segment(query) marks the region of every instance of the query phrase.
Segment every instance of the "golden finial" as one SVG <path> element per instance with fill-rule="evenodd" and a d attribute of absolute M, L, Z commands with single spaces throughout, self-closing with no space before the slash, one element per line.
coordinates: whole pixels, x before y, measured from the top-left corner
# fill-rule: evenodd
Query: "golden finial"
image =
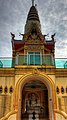
<path fill-rule="evenodd" d="M 32 0 L 32 6 L 34 6 L 34 0 Z"/>

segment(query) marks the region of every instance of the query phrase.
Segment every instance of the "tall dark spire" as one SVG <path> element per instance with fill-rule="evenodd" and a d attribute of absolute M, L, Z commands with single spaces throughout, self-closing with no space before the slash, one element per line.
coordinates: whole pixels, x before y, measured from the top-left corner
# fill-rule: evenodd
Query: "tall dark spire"
<path fill-rule="evenodd" d="M 27 18 L 27 22 L 29 20 L 35 20 L 40 21 L 39 18 L 38 12 L 35 6 L 32 6 L 29 11 Z"/>
<path fill-rule="evenodd" d="M 30 20 L 36 20 L 40 22 L 38 12 L 36 6 L 34 4 L 35 0 L 32 0 L 32 5 L 30 9 L 27 17 L 27 21 Z"/>
<path fill-rule="evenodd" d="M 32 6 L 34 6 L 34 0 L 32 0 Z"/>
<path fill-rule="evenodd" d="M 27 17 L 25 28 L 25 32 L 27 32 L 29 31 L 29 28 L 30 30 L 33 23 L 35 24 L 35 27 L 36 25 L 40 32 L 41 30 L 41 28 L 40 21 L 37 9 L 34 2 L 36 1 L 34 0 L 32 0 L 32 6 L 31 6 L 29 11 Z"/>

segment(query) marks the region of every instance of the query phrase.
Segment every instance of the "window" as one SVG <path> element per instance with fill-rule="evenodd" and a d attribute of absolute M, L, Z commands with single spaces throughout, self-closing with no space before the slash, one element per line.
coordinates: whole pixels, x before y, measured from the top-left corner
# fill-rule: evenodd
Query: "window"
<path fill-rule="evenodd" d="M 67 60 L 64 65 L 64 68 L 67 68 Z"/>
<path fill-rule="evenodd" d="M 9 90 L 9 91 L 12 95 L 13 91 L 12 85 Z"/>
<path fill-rule="evenodd" d="M 1 60 L 0 61 L 0 68 L 4 67 L 3 66 L 3 64 Z"/>
<path fill-rule="evenodd" d="M 41 61 L 40 52 L 28 52 L 28 64 L 31 65 L 40 65 L 41 63 Z"/>
<path fill-rule="evenodd" d="M 59 93 L 59 88 L 57 86 L 56 91 L 58 95 Z"/>
<path fill-rule="evenodd" d="M 64 89 L 65 88 L 61 87 L 61 93 L 64 94 Z"/>
<path fill-rule="evenodd" d="M 2 93 L 3 89 L 2 90 L 2 86 L 0 86 L 0 93 Z"/>
<path fill-rule="evenodd" d="M 4 89 L 4 93 L 7 93 L 8 91 L 7 85 Z"/>
<path fill-rule="evenodd" d="M 67 92 L 67 86 L 66 88 L 66 94 Z"/>

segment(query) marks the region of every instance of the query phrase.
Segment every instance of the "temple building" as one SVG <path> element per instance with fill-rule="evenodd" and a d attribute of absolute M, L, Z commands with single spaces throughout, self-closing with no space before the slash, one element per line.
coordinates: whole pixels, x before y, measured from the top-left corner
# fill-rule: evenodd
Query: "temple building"
<path fill-rule="evenodd" d="M 3 67 L 2 61 L 0 61 L 0 120 L 67 120 L 67 68 L 56 68 L 55 61 L 55 42 L 54 38 L 55 34 L 51 35 L 51 39 L 47 40 L 46 41 L 46 36 L 48 35 L 42 35 L 40 20 L 36 6 L 34 4 L 34 0 L 32 0 L 32 6 L 31 6 L 27 16 L 27 18 L 24 30 L 24 34 L 20 33 L 21 37 L 22 35 L 22 40 L 16 40 L 15 38 L 15 34 L 13 33 L 11 33 L 12 43 L 12 66 L 9 68 Z M 67 62 L 64 64 L 67 65 Z"/>

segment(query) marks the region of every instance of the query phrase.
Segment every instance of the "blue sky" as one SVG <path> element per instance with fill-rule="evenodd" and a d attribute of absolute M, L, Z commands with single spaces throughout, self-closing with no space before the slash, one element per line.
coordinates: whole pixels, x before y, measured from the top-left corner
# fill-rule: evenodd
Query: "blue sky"
<path fill-rule="evenodd" d="M 55 56 L 61 58 L 59 57 L 63 58 L 67 58 L 67 0 L 35 0 L 35 4 L 37 4 L 37 8 L 41 24 L 42 32 L 44 34 L 50 33 L 49 34 L 49 38 L 47 39 L 50 39 L 51 34 L 56 33 L 55 39 L 56 43 L 55 48 Z M 11 32 L 15 33 L 16 39 L 21 39 L 20 35 L 19 37 L 19 32 L 24 33 L 24 28 L 26 21 L 27 15 L 31 6 L 31 0 L 0 0 L 0 56 L 7 56 L 11 57 L 12 55 L 11 41 L 11 37 L 10 32 Z"/>

